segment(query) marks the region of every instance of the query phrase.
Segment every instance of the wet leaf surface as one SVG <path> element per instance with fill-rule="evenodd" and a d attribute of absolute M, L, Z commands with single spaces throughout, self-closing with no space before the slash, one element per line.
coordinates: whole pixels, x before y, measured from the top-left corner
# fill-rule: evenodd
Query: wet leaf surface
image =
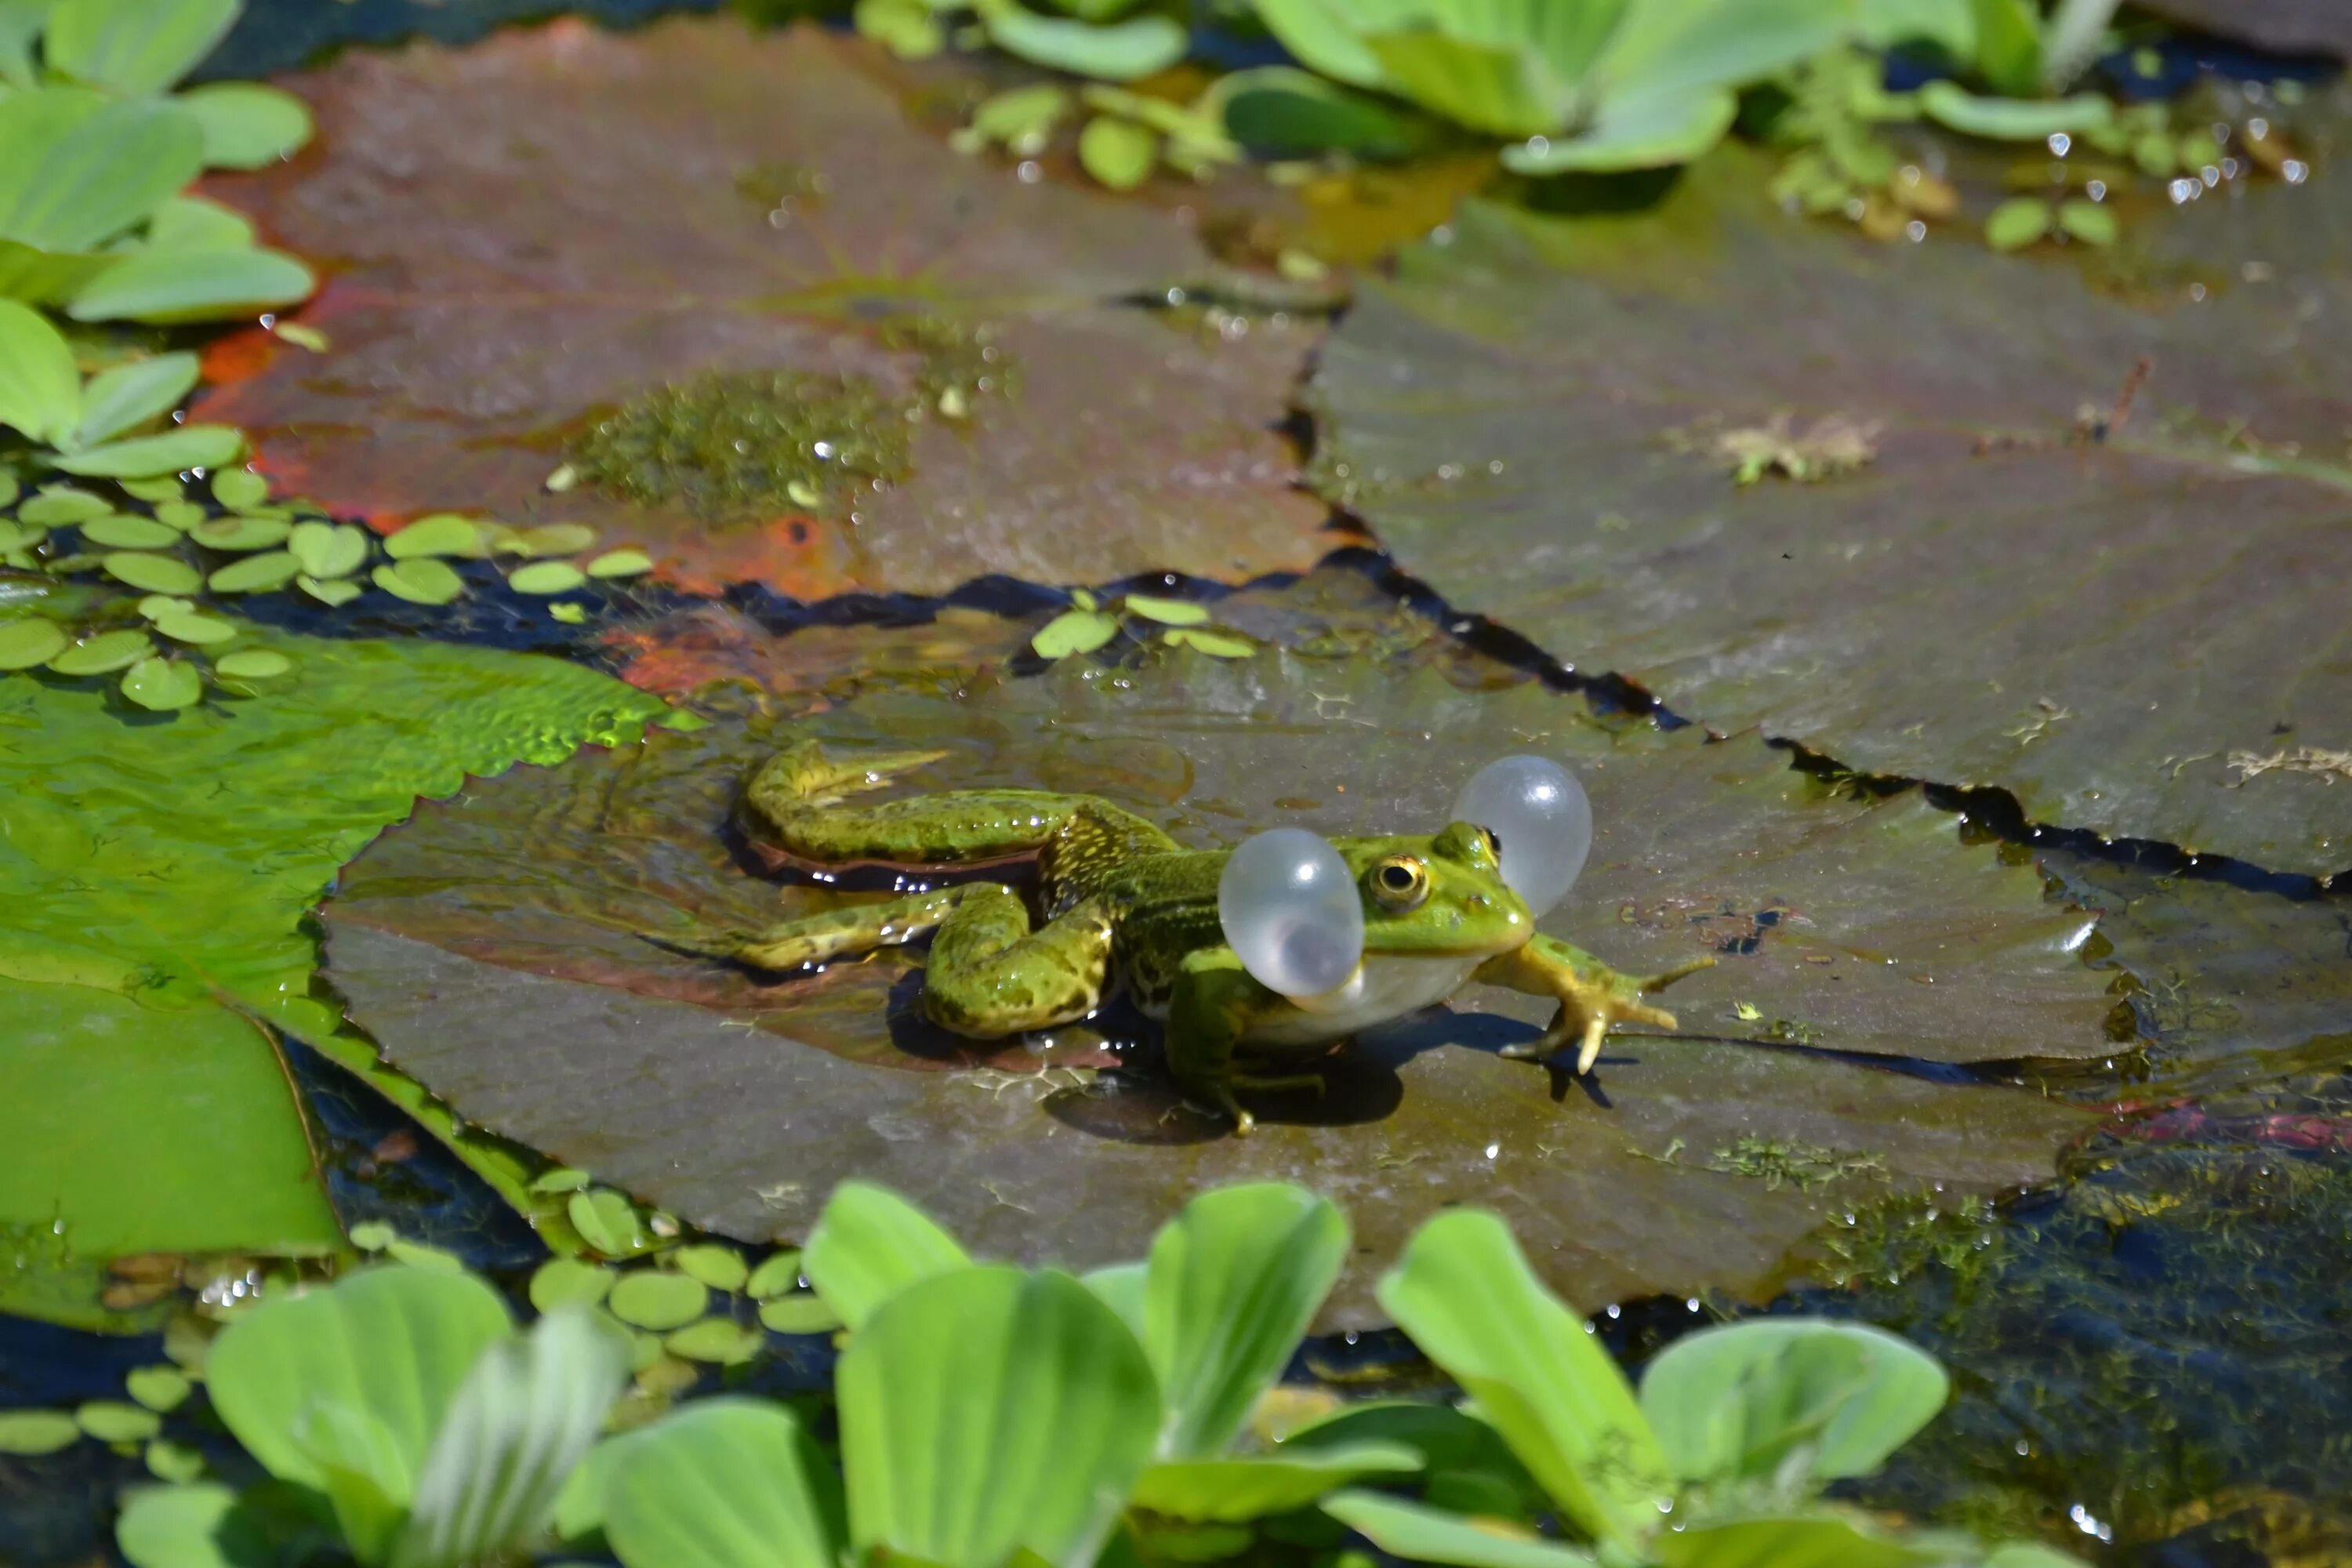
<path fill-rule="evenodd" d="M 0 1230 L 64 1225 L 64 1257 L 19 1251 L 26 1266 L 0 1274 L 0 1300 L 39 1315 L 95 1321 L 93 1305 L 62 1300 L 46 1287 L 53 1268 L 141 1252 L 322 1252 L 341 1241 L 311 1160 L 303 1118 L 265 1021 L 326 1043 L 339 1017 L 309 994 L 316 950 L 303 918 L 344 859 L 425 794 L 446 794 L 522 758 L 552 763 L 589 738 L 628 739 L 659 705 L 595 673 L 559 663 L 427 643 L 327 642 L 249 630 L 250 637 L 299 659 L 296 681 L 267 700 L 205 703 L 164 721 L 120 716 L 102 680 L 16 676 L 0 682 L 0 879 L 20 897 L 0 943 L 0 1059 L 16 1089 L 0 1102 Z"/>
<path fill-rule="evenodd" d="M 2341 241 L 2352 183 L 2332 169 L 2156 217 L 2095 289 L 2063 259 L 1998 258 L 1965 237 L 1884 247 L 1773 208 L 1762 162 L 1733 148 L 1697 165 L 1651 211 L 1558 221 L 1471 206 L 1452 242 L 1408 253 L 1394 286 L 1369 286 L 1326 352 L 1310 395 L 1321 414 L 1323 483 L 1457 609 L 1487 614 L 1583 671 L 1625 673 L 1689 718 L 1725 732 L 1754 725 L 1868 772 L 2009 790 L 2031 820 L 2166 842 L 2309 875 L 2352 868 L 2352 684 L 2336 584 L 2352 563 L 2352 468 L 2343 458 L 2347 384 L 2326 328 L 2352 297 Z M 1724 438 L 1791 419 L 1852 425 L 1875 447 L 1865 467 L 1816 482 L 1735 483 Z"/>
<path fill-rule="evenodd" d="M 289 486 L 371 516 L 480 507 L 515 523 L 562 517 L 643 545 L 673 580 L 699 589 L 751 578 L 806 598 L 858 587 L 936 593 L 992 572 L 1040 581 L 1100 581 L 1164 568 L 1229 579 L 1307 564 L 1329 546 L 1318 504 L 1290 489 L 1296 459 L 1276 430 L 1311 335 L 1266 324 L 1225 340 L 1122 302 L 1198 271 L 1206 253 L 1170 214 L 1020 178 L 1007 166 L 954 154 L 907 123 L 857 40 L 809 29 L 752 36 L 733 21 L 674 21 L 623 41 L 572 23 L 502 36 L 462 53 L 421 46 L 396 56 L 354 56 L 289 84 L 317 108 L 322 150 L 284 168 L 219 186 L 284 244 L 331 261 L 328 288 L 304 316 L 336 345 L 324 358 L 257 342 L 258 374 L 207 399 L 208 415 L 253 429 L 265 463 Z M 904 477 L 877 491 L 806 486 L 790 500 L 714 502 L 710 482 L 647 505 L 620 497 L 642 462 L 551 495 L 543 485 L 588 431 L 667 385 L 751 372 L 851 389 L 759 416 L 835 446 L 864 428 L 904 443 Z M 663 415 L 672 448 L 693 448 L 736 391 Z"/>
<path fill-rule="evenodd" d="M 1909 793 L 1871 801 L 1836 795 L 1757 742 L 1605 730 L 1581 704 L 1491 665 L 1410 651 L 1222 661 L 1181 653 L 1126 673 L 1068 662 L 1036 679 L 976 678 L 965 692 L 874 689 L 806 718 L 730 714 L 705 731 L 484 784 L 383 839 L 351 867 L 329 911 L 331 975 L 390 1056 L 468 1116 L 729 1236 L 799 1239 L 835 1179 L 851 1173 L 902 1189 L 981 1251 L 1091 1264 L 1139 1254 L 1155 1223 L 1200 1184 L 1283 1175 L 1341 1199 L 1370 1258 L 1385 1258 L 1433 1206 L 1472 1200 L 1503 1207 L 1559 1285 L 1587 1305 L 1648 1289 L 1761 1289 L 1792 1242 L 1853 1192 L 1938 1182 L 1981 1190 L 2037 1180 L 2084 1112 L 1923 1063 L 2105 1053 L 2110 996 L 2076 952 L 2090 922 Z M 635 933 L 769 920 L 858 895 L 771 879 L 725 826 L 739 779 L 796 723 L 844 746 L 934 744 L 953 753 L 914 781 L 927 787 L 1011 783 L 1105 793 L 1203 845 L 1290 823 L 1333 833 L 1436 823 L 1466 775 L 1493 755 L 1536 748 L 1571 759 L 1593 793 L 1601 842 L 1555 929 L 1630 971 L 1713 952 L 1721 963 L 1673 994 L 1691 1038 L 1620 1037 L 1590 1093 L 1493 1053 L 1536 1032 L 1543 1007 L 1486 990 L 1374 1035 L 1331 1062 L 1328 1094 L 1264 1100 L 1259 1134 L 1239 1141 L 1173 1101 L 1147 1026 L 1118 1015 L 1034 1042 L 976 1043 L 938 1032 L 915 1015 L 919 959 L 899 952 L 778 981 L 669 953 Z M 1333 1322 L 1368 1321 L 1367 1279 L 1344 1284 Z"/>

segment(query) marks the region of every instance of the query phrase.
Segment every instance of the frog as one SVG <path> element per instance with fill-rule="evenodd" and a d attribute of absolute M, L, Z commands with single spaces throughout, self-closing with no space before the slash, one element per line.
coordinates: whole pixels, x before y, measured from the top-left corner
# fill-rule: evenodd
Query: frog
<path fill-rule="evenodd" d="M 1225 936 L 1218 894 L 1233 849 L 1187 847 L 1153 823 L 1101 796 L 1013 787 L 955 790 L 868 803 L 856 800 L 950 754 L 933 750 L 837 756 L 814 739 L 791 742 L 750 773 L 736 806 L 739 827 L 791 860 L 816 868 L 879 866 L 938 874 L 1034 859 L 1038 920 L 1014 886 L 982 876 L 768 926 L 648 936 L 665 945 L 767 974 L 789 975 L 929 936 L 919 1005 L 933 1025 L 985 1042 L 1090 1018 L 1122 989 L 1163 1031 L 1168 1068 L 1185 1100 L 1248 1134 L 1257 1121 L 1240 1096 L 1323 1089 L 1312 1061 L 1360 1032 L 1441 1003 L 1472 982 L 1553 1000 L 1557 1011 L 1538 1038 L 1505 1047 L 1500 1054 L 1591 1073 L 1608 1032 L 1623 1025 L 1674 1030 L 1675 1015 L 1642 999 L 1714 963 L 1706 957 L 1647 977 L 1624 976 L 1588 952 L 1536 930 L 1536 914 L 1503 877 L 1501 840 L 1488 826 L 1453 820 L 1434 833 L 1332 838 L 1357 889 L 1364 917 L 1361 957 L 1344 983 L 1315 995 L 1286 995 L 1255 976 Z"/>

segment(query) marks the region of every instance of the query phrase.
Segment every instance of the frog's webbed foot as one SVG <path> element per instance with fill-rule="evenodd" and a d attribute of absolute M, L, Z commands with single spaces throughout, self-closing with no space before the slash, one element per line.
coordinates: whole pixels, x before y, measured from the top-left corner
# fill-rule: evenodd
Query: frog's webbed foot
<path fill-rule="evenodd" d="M 1677 1026 L 1675 1014 L 1640 1000 L 1715 963 L 1706 956 L 1647 977 L 1626 976 L 1563 944 L 1538 937 L 1502 973 L 1483 976 L 1533 994 L 1551 994 L 1559 1004 L 1549 1027 L 1538 1039 L 1501 1049 L 1503 1057 L 1549 1062 L 1574 1049 L 1574 1073 L 1582 1077 L 1592 1069 L 1610 1028 L 1631 1024 L 1671 1030 Z"/>
<path fill-rule="evenodd" d="M 971 895 L 972 884 L 830 911 L 756 930 L 742 928 L 697 928 L 679 932 L 641 931 L 638 935 L 654 944 L 691 956 L 718 958 L 766 973 L 790 973 L 844 955 L 904 943 L 934 929 Z"/>

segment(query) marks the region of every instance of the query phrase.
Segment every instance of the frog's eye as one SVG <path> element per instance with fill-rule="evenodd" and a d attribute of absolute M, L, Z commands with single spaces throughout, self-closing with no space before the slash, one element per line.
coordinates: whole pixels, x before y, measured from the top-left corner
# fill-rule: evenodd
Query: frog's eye
<path fill-rule="evenodd" d="M 1400 855 L 1387 858 L 1375 864 L 1366 877 L 1372 897 L 1385 909 L 1397 913 L 1410 912 L 1426 900 L 1431 881 L 1426 864 L 1414 857 Z"/>
<path fill-rule="evenodd" d="M 1538 917 L 1557 905 L 1575 880 L 1588 855 L 1591 838 L 1591 812 L 1584 791 L 1571 773 L 1549 759 L 1521 755 L 1493 762 L 1474 777 L 1458 796 L 1454 816 L 1486 829 L 1497 850 L 1503 879 Z"/>
<path fill-rule="evenodd" d="M 1234 852 L 1222 873 L 1218 892 L 1219 915 L 1225 940 L 1252 976 L 1283 996 L 1317 996 L 1347 984 L 1360 963 L 1365 940 L 1362 905 L 1346 861 L 1326 839 L 1301 828 L 1276 828 L 1255 836 Z"/>

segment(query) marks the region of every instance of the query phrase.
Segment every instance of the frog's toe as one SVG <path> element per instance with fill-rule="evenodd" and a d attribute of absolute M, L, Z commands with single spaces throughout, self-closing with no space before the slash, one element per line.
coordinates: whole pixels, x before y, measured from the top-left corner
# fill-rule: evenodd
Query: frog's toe
<path fill-rule="evenodd" d="M 1636 982 L 1635 990 L 1643 994 L 1654 994 L 1692 974 L 1715 966 L 1717 961 L 1711 955 L 1698 958 Z M 1665 1026 L 1672 1027 L 1670 1021 Z"/>

